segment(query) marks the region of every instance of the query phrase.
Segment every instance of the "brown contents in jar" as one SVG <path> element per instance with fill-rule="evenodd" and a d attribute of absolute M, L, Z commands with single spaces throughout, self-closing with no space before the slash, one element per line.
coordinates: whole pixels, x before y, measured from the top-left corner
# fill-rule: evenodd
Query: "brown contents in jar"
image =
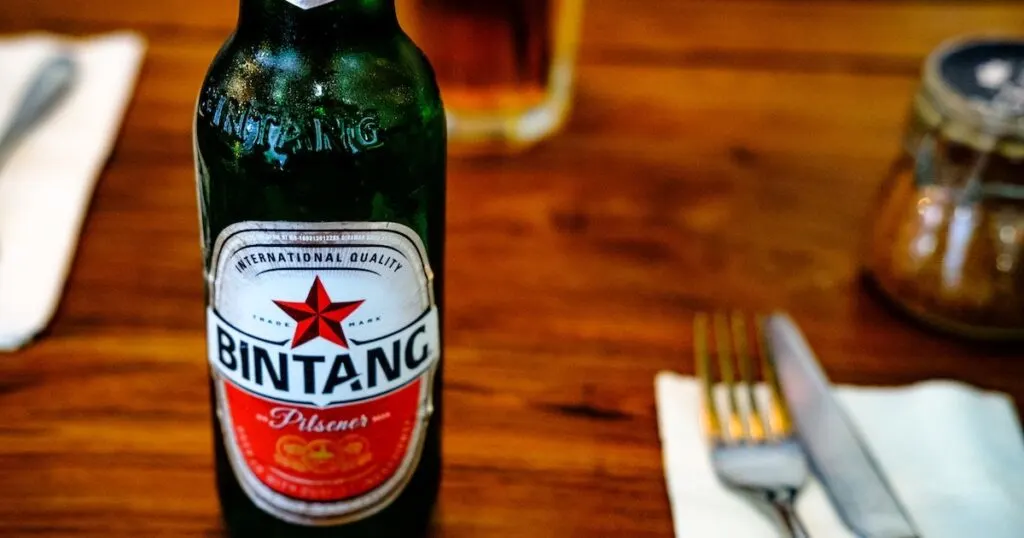
<path fill-rule="evenodd" d="M 987 154 L 970 145 L 946 139 L 939 133 L 927 133 L 922 138 L 921 149 L 900 159 L 888 179 L 876 215 L 868 253 L 867 268 L 876 285 L 900 305 L 918 317 L 943 329 L 976 338 L 999 339 L 1024 337 L 1024 199 L 1018 190 L 1024 183 L 1024 160 L 1002 146 Z"/>

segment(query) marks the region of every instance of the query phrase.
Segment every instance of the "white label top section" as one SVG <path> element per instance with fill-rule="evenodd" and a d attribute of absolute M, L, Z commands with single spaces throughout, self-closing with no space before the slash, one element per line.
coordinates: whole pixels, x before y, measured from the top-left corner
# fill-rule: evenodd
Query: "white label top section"
<path fill-rule="evenodd" d="M 330 3 L 334 2 L 336 0 L 285 0 L 285 1 L 298 7 L 305 10 L 311 9 Z"/>
<path fill-rule="evenodd" d="M 322 223 L 246 222 L 233 225 L 221 233 L 213 253 L 213 273 L 209 275 L 208 354 L 213 370 L 239 387 L 263 397 L 285 402 L 323 407 L 370 399 L 396 390 L 427 372 L 440 358 L 439 322 L 432 291 L 433 276 L 420 238 L 407 227 L 393 223 Z"/>

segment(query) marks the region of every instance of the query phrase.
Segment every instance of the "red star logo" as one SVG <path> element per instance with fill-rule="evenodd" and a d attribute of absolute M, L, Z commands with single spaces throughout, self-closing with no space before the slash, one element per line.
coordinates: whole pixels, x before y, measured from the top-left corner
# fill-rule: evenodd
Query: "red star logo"
<path fill-rule="evenodd" d="M 366 301 L 362 300 L 342 303 L 332 303 L 319 277 L 316 277 L 305 302 L 296 302 L 274 301 L 276 305 L 298 323 L 296 328 L 292 343 L 293 349 L 319 337 L 323 338 L 344 348 L 348 348 L 348 343 L 340 323 L 350 315 Z"/>

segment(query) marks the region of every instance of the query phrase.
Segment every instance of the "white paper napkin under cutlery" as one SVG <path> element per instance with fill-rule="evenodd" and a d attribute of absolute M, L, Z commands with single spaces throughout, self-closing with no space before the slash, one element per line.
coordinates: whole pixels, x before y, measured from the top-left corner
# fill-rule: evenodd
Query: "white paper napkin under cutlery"
<path fill-rule="evenodd" d="M 837 396 L 862 434 L 924 538 L 1018 538 L 1024 535 L 1024 435 L 1012 401 L 1006 395 L 984 392 L 957 382 L 935 381 L 902 388 L 836 387 Z M 680 538 L 777 538 L 777 527 L 743 499 L 721 486 L 712 469 L 700 419 L 700 385 L 695 379 L 668 372 L 658 374 L 655 385 L 666 478 L 676 534 Z M 800 495 L 797 507 L 812 536 L 824 538 L 854 537 L 841 522 L 820 484 L 814 479 Z"/>
<path fill-rule="evenodd" d="M 25 345 L 48 325 L 59 304 L 96 181 L 110 153 L 121 126 L 123 114 L 132 95 L 145 47 L 143 40 L 134 33 L 124 32 L 77 40 L 41 34 L 0 38 L 0 65 L 4 66 L 0 80 L 0 125 L 8 124 L 32 79 L 46 59 L 65 49 L 74 60 L 76 75 L 74 85 L 53 111 L 16 146 L 0 171 L 0 351 L 14 350 Z"/>

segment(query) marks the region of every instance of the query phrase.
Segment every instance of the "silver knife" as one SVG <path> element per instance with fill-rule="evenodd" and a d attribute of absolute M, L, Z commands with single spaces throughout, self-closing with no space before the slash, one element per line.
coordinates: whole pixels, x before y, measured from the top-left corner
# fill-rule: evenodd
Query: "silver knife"
<path fill-rule="evenodd" d="M 2 168 L 15 146 L 54 109 L 68 95 L 76 80 L 77 66 L 75 59 L 70 53 L 62 52 L 45 61 L 34 75 L 16 107 L 13 116 L 0 134 L 0 168 Z"/>
<path fill-rule="evenodd" d="M 920 536 L 852 422 L 833 395 L 829 381 L 798 327 L 787 315 L 774 314 L 766 320 L 767 345 L 775 360 L 782 389 L 798 431 L 798 435 L 817 476 L 822 483 L 844 523 L 860 538 L 916 538 Z"/>

